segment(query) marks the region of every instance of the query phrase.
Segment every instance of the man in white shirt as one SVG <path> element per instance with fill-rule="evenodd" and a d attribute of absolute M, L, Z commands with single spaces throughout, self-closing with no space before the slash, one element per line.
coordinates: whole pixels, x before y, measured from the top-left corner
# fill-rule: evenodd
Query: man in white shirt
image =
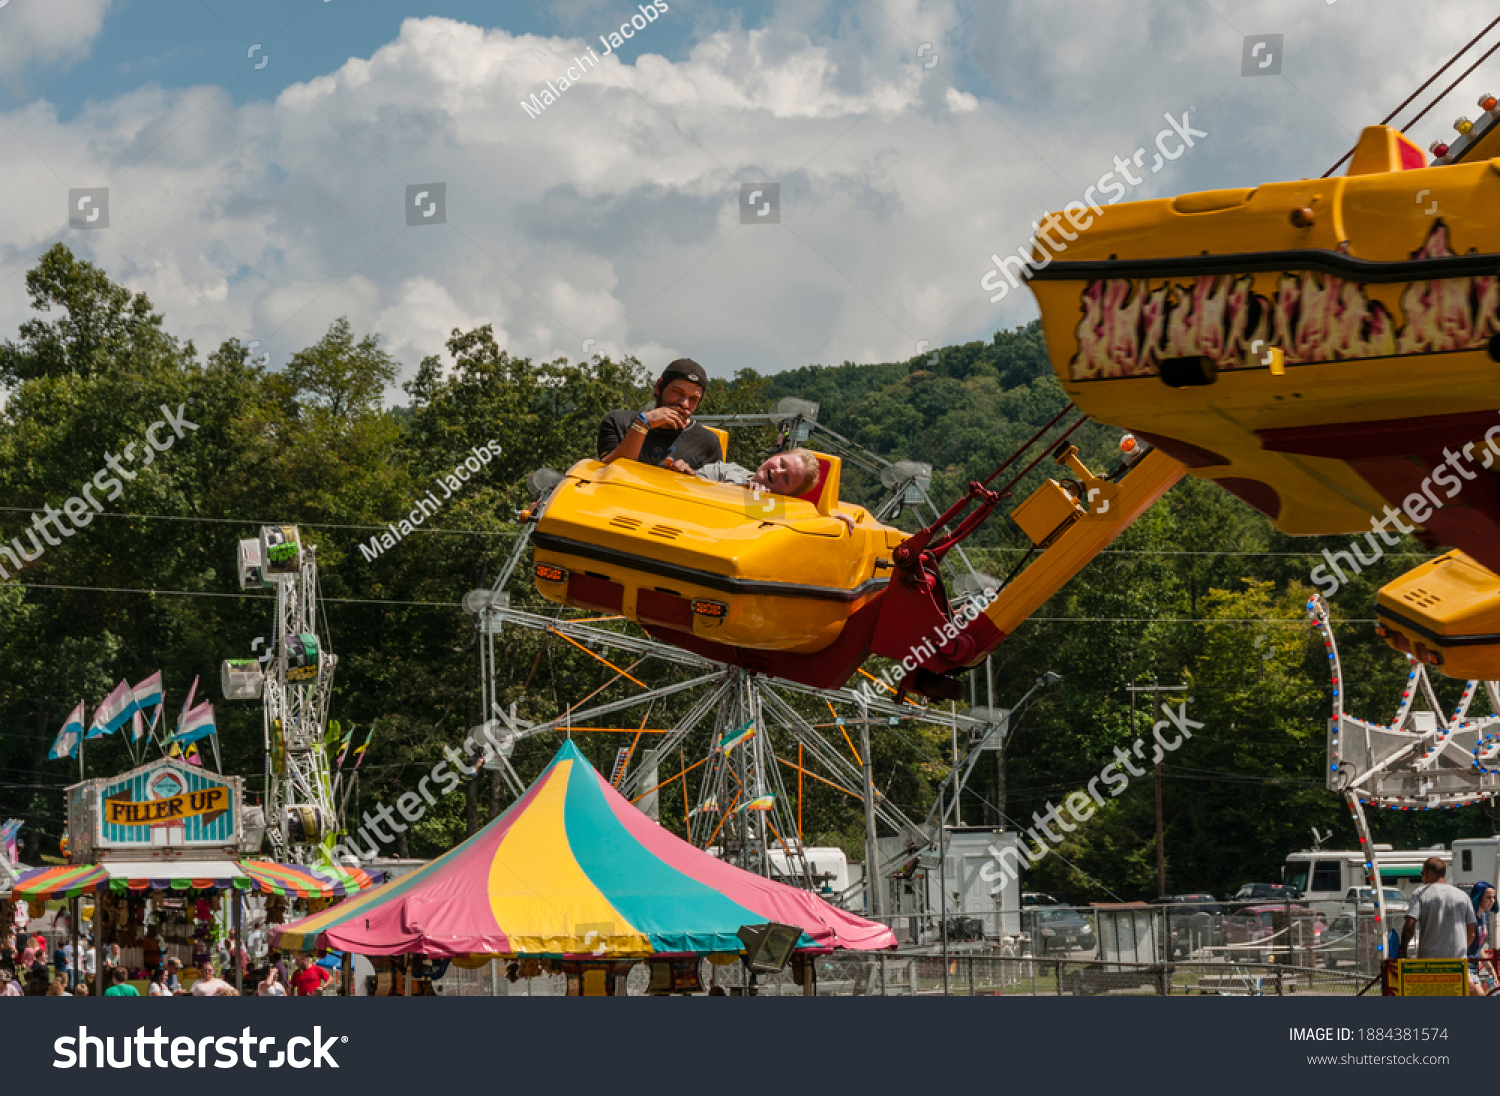
<path fill-rule="evenodd" d="M 1420 927 L 1417 957 L 1421 959 L 1463 959 L 1476 934 L 1476 918 L 1470 898 L 1462 891 L 1445 883 L 1446 865 L 1440 857 L 1430 857 L 1424 862 L 1421 877 L 1424 885 L 1413 892 L 1403 927 L 1398 958 L 1406 958 L 1412 934 Z"/>

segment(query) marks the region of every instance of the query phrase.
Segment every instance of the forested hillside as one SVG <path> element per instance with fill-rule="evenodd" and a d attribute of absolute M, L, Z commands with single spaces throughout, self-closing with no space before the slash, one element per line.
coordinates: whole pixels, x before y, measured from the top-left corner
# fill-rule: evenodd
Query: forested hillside
<path fill-rule="evenodd" d="M 268 369 L 235 340 L 207 350 L 172 337 L 170 319 L 58 245 L 26 277 L 36 314 L 0 352 L 0 382 L 9 392 L 0 426 L 0 539 L 23 538 L 37 510 L 62 507 L 169 408 L 191 422 L 170 449 L 137 466 L 96 518 L 0 581 L 0 817 L 24 818 L 23 859 L 55 855 L 64 817 L 62 788 L 77 778 L 77 762 L 46 760 L 54 734 L 79 699 L 94 707 L 116 682 L 163 670 L 172 714 L 195 676 L 217 705 L 224 767 L 260 789 L 264 762 L 260 707 L 219 701 L 219 660 L 246 656 L 271 626 L 271 599 L 236 586 L 234 545 L 266 523 L 297 523 L 318 550 L 327 614 L 325 641 L 340 657 L 333 714 L 375 737 L 358 786 L 360 806 L 396 800 L 480 719 L 473 620 L 457 607 L 464 592 L 491 584 L 516 534 L 526 475 L 591 455 L 599 417 L 646 399 L 647 370 L 635 361 L 533 362 L 501 351 L 488 327 L 457 333 L 416 369 L 395 406 L 383 398 L 401 371 L 372 333 L 339 322 L 289 362 Z M 1020 821 L 1082 787 L 1150 722 L 1144 711 L 1131 732 L 1127 683 L 1185 681 L 1189 716 L 1205 726 L 1165 766 L 1168 888 L 1222 891 L 1246 880 L 1274 878 L 1287 851 L 1305 845 L 1314 824 L 1353 841 L 1345 811 L 1321 783 L 1329 684 L 1322 646 L 1303 616 L 1308 570 L 1327 543 L 1284 538 L 1236 499 L 1193 479 L 1181 484 L 994 654 L 994 705 L 1008 707 L 1047 669 L 1063 676 L 1020 715 L 1006 760 L 1003 804 L 995 764 L 977 769 L 961 808 L 966 824 Z M 939 505 L 985 474 L 1065 404 L 1035 325 L 903 363 L 806 367 L 767 378 L 748 373 L 713 383 L 704 412 L 761 411 L 783 395 L 819 402 L 821 423 L 885 458 L 930 461 Z M 1080 900 L 1154 895 L 1154 796 L 1144 777 L 1075 834 L 1026 881 Z M 546 634 L 508 627 L 500 637 L 501 700 L 532 720 L 549 719 L 608 680 L 609 672 L 586 654 Z M 1402 661 L 1372 637 L 1373 591 L 1427 554 L 1411 542 L 1337 594 L 1351 712 L 1388 720 L 1406 674 Z M 920 819 L 951 760 L 946 731 L 901 728 L 876 733 L 875 766 L 882 792 Z M 486 775 L 443 801 L 388 851 L 423 856 L 441 852 L 510 802 L 499 781 Z M 1496 832 L 1492 810 L 1377 817 L 1382 837 L 1401 846 Z M 809 841 L 859 848 L 860 804 L 820 788 L 804 804 Z M 972 542 L 980 571 L 1004 576 L 1025 551 L 1019 531 L 999 517 Z M 360 551 L 431 489 L 444 501 L 437 517 L 372 560 Z M 434 481 L 491 440 L 502 453 L 448 499 Z M 1091 423 L 1074 436 L 1088 462 L 1102 467 L 1116 451 L 1118 431 Z M 129 766 L 120 735 L 87 744 L 89 776 Z M 546 734 L 519 747 L 515 764 L 529 780 L 557 747 Z M 736 430 L 730 457 L 753 466 L 769 434 Z M 580 745 L 607 772 L 621 737 L 581 734 Z M 850 474 L 846 497 L 873 502 L 879 485 Z M 662 823 L 681 831 L 681 796 L 663 798 Z M 647 683 L 667 682 L 677 671 L 648 662 L 635 671 Z M 516 603 L 543 604 L 519 582 Z M 1017 503 L 1046 469 L 1016 489 Z"/>

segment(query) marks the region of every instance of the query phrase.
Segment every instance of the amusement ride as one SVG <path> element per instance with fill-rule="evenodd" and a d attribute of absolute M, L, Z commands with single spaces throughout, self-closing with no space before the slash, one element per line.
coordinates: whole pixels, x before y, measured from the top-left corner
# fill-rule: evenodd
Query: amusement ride
<path fill-rule="evenodd" d="M 623 750 L 613 778 L 628 795 L 656 792 L 658 770 L 699 722 L 712 724 L 690 823 L 693 839 L 760 871 L 805 877 L 780 770 L 761 733 L 735 758 L 728 747 L 774 718 L 851 795 L 862 782 L 871 849 L 876 818 L 921 849 L 937 840 L 872 793 L 866 763 L 871 718 L 910 719 L 911 696 L 925 697 L 921 720 L 973 730 L 985 721 L 956 713 L 964 676 L 1185 474 L 1216 482 L 1291 535 L 1366 533 L 1402 509 L 1422 543 L 1454 548 L 1379 591 L 1379 634 L 1413 666 L 1396 719 L 1385 727 L 1350 718 L 1325 602 L 1312 603 L 1335 677 L 1328 786 L 1346 797 L 1368 855 L 1367 871 L 1384 919 L 1383 893 L 1364 806 L 1406 810 L 1465 805 L 1495 795 L 1500 715 L 1470 719 L 1467 708 L 1482 689 L 1500 714 L 1500 478 L 1492 466 L 1500 444 L 1500 204 L 1500 102 L 1485 95 L 1478 120 L 1459 119 L 1457 140 L 1424 151 L 1386 123 L 1364 129 L 1342 175 L 1196 193 L 1050 215 L 1047 224 L 1071 224 L 1066 255 L 1052 255 L 1038 242 L 1026 278 L 1039 303 L 1049 356 L 1070 404 L 1007 461 L 913 534 L 883 524 L 884 515 L 839 499 L 844 441 L 828 431 L 815 486 L 799 497 L 773 497 L 630 461 L 580 461 L 564 473 L 534 477 L 536 504 L 522 515 L 526 530 L 482 611 L 507 622 L 547 629 L 587 649 L 608 647 L 704 670 L 697 678 L 622 701 L 575 709 L 515 733 L 526 736 L 646 703 L 675 691 L 703 690 L 686 716 L 649 751 Z M 1033 546 L 1019 567 L 996 584 L 959 587 L 943 566 L 1030 472 L 1049 457 L 1061 468 L 1010 512 Z M 499 595 L 529 545 L 536 591 L 558 605 L 639 624 L 646 637 L 511 609 Z M 859 726 L 865 749 L 846 758 L 780 697 L 790 690 L 861 709 L 835 727 Z M 1095 473 L 1067 439 L 1088 418 L 1124 429 L 1119 467 Z M 873 703 L 846 686 L 871 655 L 899 660 L 904 673 L 892 699 Z M 1469 681 L 1459 708 L 1448 715 L 1432 691 L 1428 670 Z M 807 415 L 782 411 L 780 449 L 792 448 L 818 429 Z M 917 482 L 886 475 L 902 495 Z M 764 804 L 762 825 L 742 806 Z"/>

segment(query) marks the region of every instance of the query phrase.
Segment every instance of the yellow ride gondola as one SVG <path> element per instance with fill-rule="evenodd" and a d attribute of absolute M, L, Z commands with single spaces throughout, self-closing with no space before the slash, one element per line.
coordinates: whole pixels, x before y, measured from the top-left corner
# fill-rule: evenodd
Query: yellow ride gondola
<path fill-rule="evenodd" d="M 872 652 L 901 662 L 901 688 L 937 698 L 955 698 L 962 687 L 954 675 L 976 664 L 1181 477 L 1181 464 L 1126 438 L 1120 468 L 1107 479 L 1094 475 L 1063 440 L 1084 420 L 1080 418 L 1006 487 L 992 491 L 980 482 L 926 528 L 910 534 L 879 524 L 864 508 L 839 501 L 840 460 L 817 453 L 822 475 L 802 499 L 763 495 L 627 460 L 607 465 L 588 459 L 573 466 L 533 517 L 536 589 L 551 601 L 635 620 L 657 638 L 712 659 L 820 688 L 841 688 Z M 973 532 L 1048 451 L 1071 473 L 1066 480 L 1048 479 L 1013 511 L 1041 556 L 981 603 L 956 612 L 944 589 L 939 567 L 945 554 Z M 1072 409 L 1065 409 L 990 478 L 1041 440 Z"/>
<path fill-rule="evenodd" d="M 890 578 L 892 552 L 907 534 L 876 522 L 864 508 L 839 502 L 840 460 L 819 454 L 822 475 L 810 498 L 793 498 L 761 493 L 627 460 L 607 465 L 588 459 L 574 465 L 546 503 L 533 537 L 537 589 L 549 600 L 626 617 L 654 630 L 665 630 L 717 645 L 799 655 L 821 652 L 835 643 L 848 619 L 880 595 Z"/>
<path fill-rule="evenodd" d="M 1500 672 L 1500 578 L 1459 550 L 1423 564 L 1377 591 L 1377 631 L 1388 644 L 1449 676 L 1465 680 L 1494 680 Z"/>
<path fill-rule="evenodd" d="M 1500 478 L 1484 458 L 1500 426 L 1500 160 L 1427 167 L 1422 152 L 1391 128 L 1365 129 L 1346 175 L 1200 193 L 1094 210 L 1075 203 L 1066 219 L 1050 218 L 1071 237 L 1054 257 L 1037 244 L 1028 281 L 1038 300 L 1055 371 L 1073 402 L 1092 417 L 1130 430 L 1267 515 L 1284 532 L 1300 535 L 1362 532 L 1425 488 L 1433 502 L 1417 533 L 1428 543 L 1458 546 L 1487 568 L 1500 572 Z M 1469 454 L 1461 494 L 1430 491 L 1454 479 L 1453 454 Z"/>

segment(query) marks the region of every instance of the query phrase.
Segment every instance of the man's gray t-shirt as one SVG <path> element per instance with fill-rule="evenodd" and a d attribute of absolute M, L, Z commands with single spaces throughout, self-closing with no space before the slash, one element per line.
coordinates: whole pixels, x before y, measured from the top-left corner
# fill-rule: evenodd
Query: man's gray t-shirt
<path fill-rule="evenodd" d="M 748 486 L 752 480 L 753 473 L 739 464 L 731 462 L 718 461 L 703 466 L 696 471 L 696 476 L 708 480 L 740 486 Z"/>
<path fill-rule="evenodd" d="M 1476 918 L 1468 895 L 1443 881 L 1418 888 L 1414 893 L 1406 915 L 1417 921 L 1419 934 L 1417 957 L 1422 959 L 1463 958 L 1467 955 L 1468 939 L 1466 926 L 1476 924 Z"/>

